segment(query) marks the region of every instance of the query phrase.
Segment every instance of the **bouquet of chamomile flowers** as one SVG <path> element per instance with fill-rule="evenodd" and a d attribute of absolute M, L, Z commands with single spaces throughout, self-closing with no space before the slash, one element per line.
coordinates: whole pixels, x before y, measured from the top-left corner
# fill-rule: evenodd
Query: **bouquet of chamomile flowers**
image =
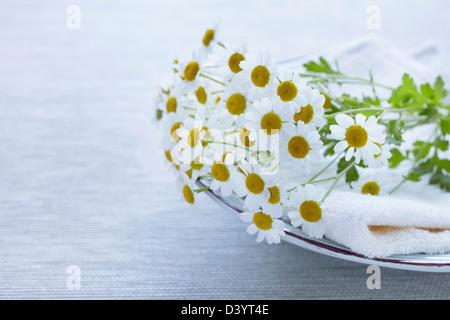
<path fill-rule="evenodd" d="M 450 161 L 442 156 L 449 146 L 450 123 L 449 106 L 443 102 L 447 93 L 439 76 L 434 83 L 417 86 L 409 75 L 405 74 L 398 87 L 392 88 L 376 82 L 370 74 L 367 79 L 346 75 L 323 58 L 305 63 L 301 72 L 290 70 L 282 65 L 276 65 L 269 55 L 248 49 L 245 44 L 220 42 L 217 37 L 217 28 L 207 29 L 193 55 L 173 62 L 167 81 L 158 88 L 154 103 L 156 119 L 160 127 L 161 147 L 170 168 L 177 180 L 181 197 L 189 205 L 196 206 L 199 192 L 213 192 L 224 198 L 232 197 L 242 202 L 241 219 L 248 223 L 247 233 L 255 235 L 258 242 L 279 243 L 283 236 L 286 222 L 300 228 L 311 237 L 322 238 L 327 229 L 327 197 L 338 187 L 346 186 L 351 191 L 375 196 L 392 194 L 405 183 L 428 179 L 429 183 L 450 192 Z M 365 172 L 374 168 L 380 172 L 388 172 L 402 167 L 402 173 L 395 185 L 387 189 Z M 355 84 L 368 86 L 373 94 L 360 97 L 346 93 L 334 94 L 332 88 Z M 405 145 L 403 136 L 409 131 L 420 125 L 431 125 L 430 134 Z M 382 98 L 377 95 L 377 88 L 389 91 L 388 97 Z"/>

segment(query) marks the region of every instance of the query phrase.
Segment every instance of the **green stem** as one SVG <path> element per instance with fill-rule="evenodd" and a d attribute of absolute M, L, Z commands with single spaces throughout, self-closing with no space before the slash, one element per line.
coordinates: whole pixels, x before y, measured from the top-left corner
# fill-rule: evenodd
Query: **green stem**
<path fill-rule="evenodd" d="M 213 143 L 227 145 L 244 149 L 245 150 L 251 152 L 255 152 L 246 147 L 230 143 L 219 141 L 204 140 L 200 140 L 203 142 L 208 143 Z"/>
<path fill-rule="evenodd" d="M 208 76 L 202 73 L 201 72 L 200 76 L 208 79 L 224 86 L 225 86 L 225 83 L 222 82 L 218 80 Z"/>
<path fill-rule="evenodd" d="M 307 184 L 309 183 L 318 177 L 330 167 L 340 156 L 340 154 L 339 154 L 331 161 L 321 170 L 317 173 L 307 182 L 305 183 Z"/>
<path fill-rule="evenodd" d="M 373 79 L 369 80 L 364 78 L 357 77 L 344 75 L 339 73 L 322 75 L 324 74 L 304 73 L 300 73 L 299 75 L 303 77 L 311 77 L 315 79 L 309 81 L 312 82 L 320 82 L 324 81 L 328 82 L 330 79 L 337 80 L 348 80 L 355 81 L 357 82 L 341 81 L 336 81 L 340 83 L 355 84 L 366 84 L 368 85 L 380 87 L 391 90 L 394 90 L 394 88 L 373 81 Z"/>
<path fill-rule="evenodd" d="M 305 186 L 307 184 L 311 184 L 323 182 L 331 180 L 336 178 L 336 176 L 331 177 L 317 180 L 309 181 L 306 183 L 302 184 L 302 186 Z"/>
<path fill-rule="evenodd" d="M 438 127 L 436 127 L 428 139 L 426 143 L 423 143 L 423 144 L 416 156 L 414 158 L 414 162 L 409 172 L 413 172 L 416 168 L 418 163 L 418 161 L 428 144 L 431 143 L 431 142 L 436 134 L 438 129 Z M 406 178 L 403 178 L 401 182 L 390 191 L 388 193 L 389 195 L 393 193 L 401 187 L 407 180 Z"/>
<path fill-rule="evenodd" d="M 304 186 L 308 184 L 317 182 L 321 182 L 321 180 L 313 180 L 315 179 L 328 169 L 339 157 L 340 155 L 339 153 L 334 159 L 329 162 L 326 166 L 317 173 L 305 183 L 304 183 L 300 185 Z M 296 186 L 295 186 L 290 189 L 287 190 L 287 192 L 291 192 L 295 190 L 298 187 Z M 324 181 L 332 179 L 336 177 L 330 177 L 332 178 L 322 179 Z"/>
<path fill-rule="evenodd" d="M 342 176 L 346 174 L 346 173 L 350 168 L 354 166 L 355 162 L 355 160 L 353 160 L 349 165 L 334 178 L 334 182 L 319 202 L 321 205 L 330 194 L 335 187 L 337 183 Z"/>
<path fill-rule="evenodd" d="M 219 42 L 217 42 L 217 44 L 225 49 L 226 49 L 225 45 L 223 43 Z"/>
<path fill-rule="evenodd" d="M 403 185 L 406 181 L 406 179 L 402 179 L 402 181 L 390 191 L 387 193 L 390 195 L 393 193 Z"/>
<path fill-rule="evenodd" d="M 210 188 L 211 187 L 207 186 L 199 189 L 193 190 L 198 193 L 209 190 Z"/>
<path fill-rule="evenodd" d="M 333 113 L 331 114 L 324 115 L 324 118 L 329 118 L 334 117 L 338 114 L 345 114 L 357 112 L 369 111 L 373 111 L 394 112 L 400 112 L 417 110 L 421 110 L 423 108 L 421 107 L 406 107 L 404 108 L 397 108 L 393 109 L 389 108 L 390 109 L 384 108 L 361 108 L 351 109 Z"/>

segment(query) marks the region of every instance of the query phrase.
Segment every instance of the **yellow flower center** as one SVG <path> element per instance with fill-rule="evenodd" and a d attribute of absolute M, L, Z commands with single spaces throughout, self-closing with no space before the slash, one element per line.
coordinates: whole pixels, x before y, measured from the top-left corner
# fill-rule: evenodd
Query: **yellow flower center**
<path fill-rule="evenodd" d="M 185 170 L 186 175 L 190 178 L 188 179 L 192 179 L 192 177 L 193 169 L 191 168 L 190 170 L 189 168 L 186 172 Z"/>
<path fill-rule="evenodd" d="M 323 106 L 324 110 L 329 110 L 330 108 L 331 103 L 331 99 L 327 97 L 325 97 L 325 101 Z"/>
<path fill-rule="evenodd" d="M 278 133 L 282 126 L 282 121 L 280 117 L 275 113 L 272 111 L 263 116 L 261 119 L 261 129 L 266 130 L 267 134 L 269 134 L 269 135 Z"/>
<path fill-rule="evenodd" d="M 294 136 L 289 140 L 288 145 L 288 150 L 292 157 L 299 159 L 305 158 L 308 155 L 309 151 L 309 145 L 305 138 L 301 136 Z"/>
<path fill-rule="evenodd" d="M 225 164 L 219 163 L 214 163 L 211 169 L 212 176 L 217 180 L 221 182 L 228 181 L 230 174 L 228 169 Z"/>
<path fill-rule="evenodd" d="M 381 156 L 382 152 L 383 151 L 380 151 L 380 153 L 374 155 L 374 158 L 379 158 L 377 157 Z M 380 149 L 381 150 L 381 146 L 379 143 L 375 142 L 374 142 Z"/>
<path fill-rule="evenodd" d="M 279 202 L 280 202 L 280 191 L 278 187 L 276 186 L 275 186 L 268 188 L 270 195 L 268 202 L 271 204 L 275 204 Z"/>
<path fill-rule="evenodd" d="M 172 162 L 172 157 L 170 151 L 171 150 L 167 150 L 166 152 L 165 150 L 165 155 L 167 160 L 170 162 Z"/>
<path fill-rule="evenodd" d="M 247 188 L 251 193 L 256 194 L 260 194 L 264 189 L 265 185 L 264 181 L 259 175 L 254 173 L 250 173 L 246 178 L 246 179 L 245 183 Z"/>
<path fill-rule="evenodd" d="M 264 87 L 269 83 L 270 77 L 270 73 L 266 66 L 260 65 L 254 68 L 251 73 L 251 79 L 254 85 L 258 87 Z"/>
<path fill-rule="evenodd" d="M 202 86 L 200 86 L 195 92 L 198 102 L 202 104 L 205 104 L 207 100 L 207 95 L 204 87 Z"/>
<path fill-rule="evenodd" d="M 297 95 L 298 90 L 294 83 L 291 81 L 285 81 L 280 83 L 277 89 L 277 94 L 280 98 L 281 100 L 285 102 L 292 101 Z"/>
<path fill-rule="evenodd" d="M 208 46 L 209 46 L 211 41 L 214 39 L 215 31 L 212 29 L 208 29 L 205 33 L 205 34 L 202 41 L 203 45 L 207 47 Z"/>
<path fill-rule="evenodd" d="M 199 134 L 200 132 L 198 128 L 193 128 L 195 129 L 190 130 L 189 134 L 187 138 L 188 145 L 192 148 L 193 148 L 198 144 L 199 138 Z"/>
<path fill-rule="evenodd" d="M 300 112 L 294 114 L 294 121 L 296 122 L 301 121 L 305 123 L 305 124 L 309 123 L 312 119 L 314 114 L 314 111 L 312 106 L 308 104 L 307 106 L 301 107 Z"/>
<path fill-rule="evenodd" d="M 186 201 L 187 202 L 191 204 L 193 204 L 195 199 L 194 200 L 194 195 L 192 190 L 191 189 L 188 185 L 184 185 L 183 190 L 183 194 Z"/>
<path fill-rule="evenodd" d="M 176 112 L 177 105 L 177 101 L 175 97 L 171 97 L 167 100 L 166 105 L 166 109 L 168 113 L 172 112 Z"/>
<path fill-rule="evenodd" d="M 211 133 L 207 127 L 203 126 L 202 127 L 203 132 L 204 130 L 204 135 L 203 139 L 206 140 L 210 140 L 211 138 Z M 205 147 L 208 143 L 207 141 L 202 141 L 202 146 Z"/>
<path fill-rule="evenodd" d="M 272 218 L 270 215 L 265 214 L 261 211 L 256 213 L 255 213 L 253 217 L 253 221 L 257 228 L 261 230 L 268 230 L 272 228 L 273 219 Z"/>
<path fill-rule="evenodd" d="M 321 219 L 322 214 L 322 210 L 319 204 L 315 201 L 311 200 L 307 200 L 302 203 L 300 207 L 300 213 L 303 219 L 306 221 L 311 223 L 316 222 Z"/>
<path fill-rule="evenodd" d="M 218 95 L 215 100 L 215 104 L 216 104 L 220 101 L 220 97 Z"/>
<path fill-rule="evenodd" d="M 203 166 L 203 165 L 200 161 L 198 156 L 195 160 L 191 161 L 190 165 L 193 170 L 201 170 Z"/>
<path fill-rule="evenodd" d="M 364 194 L 378 195 L 380 190 L 380 186 L 374 181 L 369 181 L 363 185 L 361 189 L 361 193 Z"/>
<path fill-rule="evenodd" d="M 358 148 L 363 147 L 367 143 L 368 137 L 367 131 L 361 126 L 359 125 L 353 125 L 346 129 L 345 138 L 348 144 L 352 147 Z"/>
<path fill-rule="evenodd" d="M 228 61 L 228 63 L 230 70 L 234 73 L 238 73 L 243 70 L 242 69 L 240 66 L 240 62 L 246 59 L 244 57 L 242 54 L 238 53 L 235 53 L 231 55 Z"/>
<path fill-rule="evenodd" d="M 182 124 L 181 122 L 177 122 L 173 124 L 170 130 L 171 136 L 174 141 L 179 141 L 180 139 L 181 138 L 177 135 L 176 130 L 179 129 Z"/>
<path fill-rule="evenodd" d="M 197 62 L 194 61 L 187 64 L 184 70 L 184 79 L 188 81 L 192 81 L 195 80 L 196 77 L 198 72 L 199 72 L 200 67 L 198 62 Z"/>
<path fill-rule="evenodd" d="M 226 102 L 226 107 L 229 112 L 234 115 L 239 115 L 241 114 L 245 111 L 246 107 L 246 100 L 244 96 L 238 93 L 235 93 L 228 98 Z"/>
<path fill-rule="evenodd" d="M 245 127 L 243 128 L 242 128 L 239 135 L 241 143 L 247 147 L 252 147 L 255 145 L 256 141 L 250 141 L 250 140 L 249 136 L 251 131 L 246 129 Z"/>

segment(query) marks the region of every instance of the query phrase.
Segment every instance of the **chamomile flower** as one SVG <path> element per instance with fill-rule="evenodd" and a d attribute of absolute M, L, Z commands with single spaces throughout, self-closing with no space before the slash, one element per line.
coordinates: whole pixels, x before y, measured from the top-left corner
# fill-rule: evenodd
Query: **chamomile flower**
<path fill-rule="evenodd" d="M 269 214 L 260 210 L 250 210 L 252 211 L 247 211 L 240 214 L 241 220 L 247 222 L 252 222 L 247 229 L 247 232 L 251 235 L 258 233 L 257 236 L 256 241 L 259 242 L 266 240 L 268 244 L 274 244 L 280 243 L 282 236 L 285 236 L 284 227 L 284 222 L 280 219 L 278 219 L 280 216 Z"/>
<path fill-rule="evenodd" d="M 176 146 L 173 149 L 172 156 L 175 152 L 183 163 L 190 163 L 202 155 L 204 145 L 203 140 L 206 135 L 207 129 L 204 125 L 204 120 L 197 117 L 195 120 L 190 117 L 187 117 L 176 131 L 176 134 L 179 139 Z"/>
<path fill-rule="evenodd" d="M 247 122 L 246 127 L 257 131 L 261 130 L 268 135 L 280 134 L 280 135 L 292 133 L 294 129 L 294 125 L 292 122 L 293 110 L 287 106 L 280 103 L 273 99 L 265 98 L 260 101 L 255 101 L 251 109 L 246 114 Z"/>
<path fill-rule="evenodd" d="M 238 144 L 243 146 L 247 148 L 254 148 L 257 144 L 257 135 L 254 129 L 248 129 L 244 126 L 239 129 L 238 138 L 237 140 Z"/>
<path fill-rule="evenodd" d="M 321 192 L 312 185 L 309 184 L 304 187 L 300 186 L 290 195 L 289 202 L 289 206 L 292 210 L 288 211 L 288 216 L 291 220 L 291 224 L 295 227 L 301 226 L 303 231 L 311 237 L 318 238 L 322 238 L 326 230 L 327 224 L 327 219 L 325 211 L 320 204 L 321 196 Z"/>
<path fill-rule="evenodd" d="M 182 178 L 184 177 L 179 176 L 176 180 L 176 188 L 180 196 L 180 199 L 189 205 L 191 210 L 196 211 L 198 206 L 197 200 L 197 193 L 195 189 L 195 183 L 190 180 L 186 180 Z"/>
<path fill-rule="evenodd" d="M 362 159 L 368 162 L 381 152 L 379 145 L 383 143 L 385 138 L 383 137 L 382 126 L 378 125 L 375 116 L 372 116 L 367 119 L 363 114 L 356 114 L 355 120 L 346 114 L 338 114 L 335 118 L 338 125 L 330 125 L 332 139 L 340 140 L 335 146 L 334 150 L 337 154 L 347 149 L 345 157 L 346 161 L 349 161 L 355 155 L 355 162 L 358 164 Z"/>
<path fill-rule="evenodd" d="M 215 191 L 220 190 L 221 196 L 227 197 L 232 195 L 233 189 L 232 174 L 237 170 L 233 163 L 231 153 L 226 153 L 219 158 L 221 159 L 216 159 L 210 168 L 210 172 L 213 179 L 210 185 L 211 190 Z"/>
<path fill-rule="evenodd" d="M 220 94 L 220 101 L 217 105 L 227 110 L 230 115 L 235 116 L 239 116 L 243 115 L 246 110 L 250 107 L 251 103 L 248 99 L 246 91 L 241 88 L 236 81 L 232 81 L 226 85 L 224 92 Z"/>
<path fill-rule="evenodd" d="M 391 145 L 385 144 L 382 145 L 378 143 L 374 143 L 381 149 L 381 152 L 374 154 L 374 158 L 369 160 L 367 164 L 370 167 L 377 168 L 381 167 L 385 167 L 388 163 L 389 159 L 392 155 L 390 151 L 393 147 Z"/>
<path fill-rule="evenodd" d="M 380 184 L 382 184 L 378 181 L 377 180 L 379 179 L 371 179 L 369 180 L 365 180 L 361 182 L 359 188 L 357 188 L 357 192 L 358 191 L 362 194 L 374 195 L 379 195 L 381 191 L 381 187 Z"/>
<path fill-rule="evenodd" d="M 183 104 L 185 101 L 184 97 L 181 91 L 179 86 L 180 82 L 179 82 L 177 83 L 176 83 L 168 89 L 165 93 L 161 95 L 161 97 L 159 105 L 159 109 L 163 111 L 164 114 L 168 114 L 175 113 L 181 109 Z"/>
<path fill-rule="evenodd" d="M 206 30 L 202 38 L 201 54 L 206 55 L 208 55 L 212 53 L 217 43 L 217 36 L 219 25 L 218 21 L 212 26 L 213 27 Z"/>
<path fill-rule="evenodd" d="M 193 52 L 191 59 L 186 60 L 178 64 L 178 71 L 179 69 L 178 75 L 182 81 L 179 87 L 180 87 L 183 92 L 186 93 L 190 91 L 197 86 L 197 83 L 199 80 L 203 71 L 203 58 L 200 52 L 198 50 Z"/>
<path fill-rule="evenodd" d="M 212 89 L 210 83 L 203 79 L 199 79 L 192 87 L 192 90 L 187 93 L 187 96 L 192 103 L 196 105 L 204 106 L 215 103 L 214 102 L 215 98 L 211 91 L 212 91 Z"/>
<path fill-rule="evenodd" d="M 282 102 L 288 104 L 298 112 L 300 106 L 306 106 L 308 103 L 308 97 L 312 89 L 307 84 L 305 80 L 301 79 L 299 75 L 296 73 L 285 70 L 287 69 L 282 69 L 279 73 L 277 78 L 276 85 L 277 86 L 276 91 L 277 98 Z"/>
<path fill-rule="evenodd" d="M 245 55 L 247 52 L 246 44 L 234 43 L 229 44 L 225 44 L 221 51 L 217 53 L 218 56 L 217 63 L 219 67 L 218 72 L 222 75 L 222 79 L 227 82 L 233 79 L 235 75 L 236 75 L 243 70 L 240 66 L 241 61 L 245 60 Z"/>
<path fill-rule="evenodd" d="M 194 160 L 189 163 L 184 163 L 180 164 L 179 169 L 179 171 L 185 181 L 190 180 L 194 183 L 199 177 L 204 176 L 209 172 L 208 161 L 208 159 L 204 159 L 204 158 L 199 156 Z"/>
<path fill-rule="evenodd" d="M 326 123 L 324 116 L 324 105 L 326 100 L 324 96 L 316 89 L 312 89 L 309 93 L 306 98 L 306 103 L 300 104 L 293 117 L 295 122 L 302 122 L 306 124 L 312 123 L 319 128 L 323 127 Z"/>
<path fill-rule="evenodd" d="M 231 176 L 234 191 L 237 196 L 241 198 L 245 198 L 244 202 L 244 206 L 249 209 L 260 209 L 263 203 L 267 202 L 270 197 L 270 192 L 268 188 L 272 183 L 271 175 L 263 175 L 261 172 L 261 168 L 259 164 L 252 164 L 247 162 L 239 165 L 238 169 Z"/>
<path fill-rule="evenodd" d="M 263 211 L 271 214 L 277 217 L 281 217 L 283 210 L 283 203 L 286 203 L 287 197 L 287 193 L 286 189 L 282 186 L 278 184 L 274 184 L 268 188 L 270 195 L 268 201 L 262 203 L 262 207 Z"/>
<path fill-rule="evenodd" d="M 394 172 L 386 167 L 384 168 L 378 168 L 374 170 L 370 168 L 358 168 L 359 178 L 357 181 L 352 184 L 353 192 L 374 196 L 388 196 L 390 191 L 403 179 L 402 173 L 398 172 Z"/>
<path fill-rule="evenodd" d="M 169 113 L 163 117 L 160 123 L 160 145 L 164 150 L 168 150 L 172 148 L 181 138 L 177 135 L 177 131 L 181 126 L 183 122 L 187 117 L 187 113 L 181 108 L 177 113 L 173 112 Z"/>
<path fill-rule="evenodd" d="M 163 149 L 165 160 L 168 160 L 165 162 L 168 168 L 170 173 L 175 176 L 179 176 L 179 164 L 180 164 L 179 160 L 173 157 L 172 156 L 172 149 L 166 149 L 168 150 Z"/>
<path fill-rule="evenodd" d="M 248 98 L 252 101 L 258 100 L 264 97 L 272 96 L 275 91 L 274 83 L 275 83 L 277 75 L 277 69 L 275 64 L 273 64 L 269 55 L 260 53 L 255 54 L 250 52 L 246 54 L 243 61 L 241 61 L 239 65 L 242 69 L 236 77 L 236 80 L 239 81 L 239 86 L 243 88 L 248 94 Z"/>
<path fill-rule="evenodd" d="M 307 174 L 311 171 L 311 162 L 317 163 L 321 161 L 321 156 L 320 151 L 323 146 L 323 143 L 320 139 L 320 135 L 312 124 L 305 125 L 303 122 L 298 122 L 294 132 L 290 135 L 281 138 L 280 141 L 281 161 L 289 163 L 292 171 L 297 174 L 301 172 Z"/>

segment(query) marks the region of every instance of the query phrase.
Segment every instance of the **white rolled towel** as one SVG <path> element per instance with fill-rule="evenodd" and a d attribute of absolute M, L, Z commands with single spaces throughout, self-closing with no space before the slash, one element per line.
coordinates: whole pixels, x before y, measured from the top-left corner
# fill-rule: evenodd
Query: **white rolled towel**
<path fill-rule="evenodd" d="M 327 200 L 329 224 L 325 236 L 330 239 L 347 247 L 356 252 L 371 258 L 382 257 L 399 254 L 411 254 L 422 253 L 435 254 L 450 253 L 450 196 L 441 192 L 429 186 L 425 191 L 434 191 L 434 197 L 426 199 L 426 192 L 422 197 L 376 196 L 366 195 L 349 192 L 335 192 Z"/>

